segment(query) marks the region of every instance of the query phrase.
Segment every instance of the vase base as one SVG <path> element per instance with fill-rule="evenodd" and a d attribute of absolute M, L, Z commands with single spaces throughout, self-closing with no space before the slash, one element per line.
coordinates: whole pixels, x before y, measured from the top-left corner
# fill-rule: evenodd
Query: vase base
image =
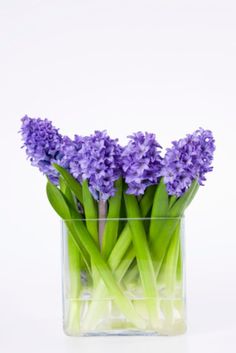
<path fill-rule="evenodd" d="M 158 331 L 145 330 L 147 331 L 139 330 L 128 329 L 108 330 L 94 331 L 82 332 L 84 331 L 78 332 L 71 332 L 67 329 L 64 329 L 64 333 L 68 336 L 77 337 L 97 337 L 102 336 L 100 337 L 115 336 L 175 336 L 184 334 L 186 331 L 186 325 L 182 323 L 182 324 L 179 325 L 172 328 L 162 328 L 164 329 Z"/>

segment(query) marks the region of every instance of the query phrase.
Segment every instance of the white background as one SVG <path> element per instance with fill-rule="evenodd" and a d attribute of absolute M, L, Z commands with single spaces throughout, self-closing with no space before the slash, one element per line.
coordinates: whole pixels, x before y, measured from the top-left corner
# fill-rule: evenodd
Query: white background
<path fill-rule="evenodd" d="M 235 215 L 236 193 L 236 105 L 236 2 L 232 0 L 123 0 L 111 1 L 107 0 L 27 1 L 0 0 L 0 137 L 1 149 L 0 216 L 0 353 L 7 353 L 142 352 L 236 352 L 236 219 Z M 60 261 L 61 249 L 59 220 L 50 208 L 45 195 L 45 178 L 25 160 L 19 136 L 20 118 L 26 113 L 33 117 L 47 117 L 61 128 L 61 132 L 69 135 L 90 133 L 95 129 L 107 129 L 111 135 L 125 141 L 125 136 L 134 131 L 142 130 L 156 133 L 162 147 L 167 147 L 173 139 L 177 139 L 201 126 L 213 130 L 217 145 L 214 164 L 215 169 L 201 189 L 186 215 L 187 285 L 188 311 L 188 333 L 180 337 L 133 338 L 68 338 L 62 333 Z"/>

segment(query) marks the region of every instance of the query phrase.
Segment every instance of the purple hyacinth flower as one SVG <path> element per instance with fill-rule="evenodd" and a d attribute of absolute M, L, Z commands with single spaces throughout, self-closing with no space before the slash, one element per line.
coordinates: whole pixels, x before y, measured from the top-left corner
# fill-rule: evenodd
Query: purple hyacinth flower
<path fill-rule="evenodd" d="M 58 173 L 52 165 L 53 162 L 57 163 L 61 158 L 61 145 L 63 142 L 63 138 L 49 120 L 45 119 L 35 118 L 31 118 L 26 115 L 21 119 L 22 123 L 21 130 L 20 130 L 24 144 L 22 145 L 25 149 L 27 155 L 30 160 L 32 165 L 38 167 L 40 171 L 48 177 L 54 184 L 58 184 Z"/>
<path fill-rule="evenodd" d="M 105 131 L 97 131 L 91 136 L 82 138 L 76 135 L 71 148 L 65 154 L 64 159 L 67 160 L 67 166 L 70 173 L 80 182 L 84 180 L 88 180 L 89 188 L 95 199 L 106 201 L 109 197 L 114 196 L 115 192 L 114 182 L 121 176 L 120 158 L 121 154 L 121 148 L 118 143 L 118 140 L 113 140 L 107 135 Z"/>
<path fill-rule="evenodd" d="M 138 132 L 131 136 L 127 136 L 131 139 L 130 140 L 127 146 L 123 149 L 122 156 L 122 165 L 123 175 L 128 186 L 126 193 L 130 194 L 139 195 L 143 194 L 146 188 L 151 185 L 158 183 L 162 166 L 162 158 L 160 155 L 160 151 L 161 147 L 156 140 L 155 134 Z"/>
<path fill-rule="evenodd" d="M 172 148 L 168 148 L 165 156 L 163 160 L 162 176 L 164 177 L 164 182 L 166 185 L 169 195 L 181 196 L 190 186 L 195 178 L 201 186 L 206 179 L 205 174 L 213 170 L 211 164 L 213 160 L 213 154 L 215 150 L 215 141 L 211 131 L 200 128 L 192 134 L 188 134 L 185 138 L 172 142 Z"/>

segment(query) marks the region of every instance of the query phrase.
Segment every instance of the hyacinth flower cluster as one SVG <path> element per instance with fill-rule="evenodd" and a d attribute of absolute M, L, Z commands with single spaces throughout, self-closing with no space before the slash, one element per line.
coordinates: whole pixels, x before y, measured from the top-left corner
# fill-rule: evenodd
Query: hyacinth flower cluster
<path fill-rule="evenodd" d="M 65 331 L 73 336 L 94 333 L 99 328 L 104 331 L 112 330 L 113 325 L 120 330 L 127 327 L 131 330 L 137 330 L 167 334 L 183 333 L 185 329 L 183 287 L 183 258 L 181 241 L 182 219 L 186 209 L 192 201 L 200 186 L 205 183 L 207 173 L 212 171 L 212 165 L 215 143 L 212 132 L 201 128 L 183 138 L 173 142 L 171 147 L 164 151 L 153 133 L 139 132 L 129 135 L 126 146 L 121 146 L 117 139 L 113 139 L 104 131 L 96 131 L 90 136 L 76 135 L 72 138 L 61 135 L 48 119 L 32 118 L 25 116 L 22 120 L 21 133 L 25 152 L 32 165 L 38 168 L 47 178 L 47 197 L 53 208 L 63 221 L 67 244 L 68 256 L 69 286 L 64 290 L 68 309 L 65 314 Z"/>
<path fill-rule="evenodd" d="M 160 179 L 162 166 L 162 158 L 160 154 L 161 147 L 157 141 L 155 135 L 150 133 L 145 133 L 139 132 L 129 136 L 130 140 L 128 144 L 124 148 L 122 154 L 122 166 L 123 176 L 125 181 L 128 186 L 127 193 L 137 195 L 143 195 L 145 190 L 148 186 L 157 184 L 159 179 Z"/>
<path fill-rule="evenodd" d="M 60 158 L 61 152 L 61 147 L 63 142 L 63 138 L 55 127 L 53 127 L 52 123 L 46 119 L 43 120 L 39 118 L 37 119 L 32 119 L 27 116 L 22 118 L 22 124 L 21 128 L 22 138 L 24 142 L 24 146 L 28 157 L 32 165 L 37 167 L 43 173 L 54 183 L 58 183 L 58 173 L 55 169 L 52 164 L 57 162 Z"/>
<path fill-rule="evenodd" d="M 168 148 L 163 163 L 162 176 L 164 177 L 164 181 L 167 187 L 168 194 L 171 195 L 181 196 L 190 186 L 193 181 L 197 180 L 200 186 L 206 180 L 205 175 L 214 169 L 211 165 L 213 160 L 213 153 L 215 148 L 214 141 L 211 131 L 200 128 L 192 134 L 188 134 L 185 138 L 173 142 L 173 148 Z"/>

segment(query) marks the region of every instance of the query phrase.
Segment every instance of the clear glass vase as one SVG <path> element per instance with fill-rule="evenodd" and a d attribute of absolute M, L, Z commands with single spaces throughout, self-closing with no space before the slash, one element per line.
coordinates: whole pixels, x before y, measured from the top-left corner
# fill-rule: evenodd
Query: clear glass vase
<path fill-rule="evenodd" d="M 184 333 L 186 329 L 185 310 L 184 252 L 184 218 L 155 218 L 125 219 L 118 219 L 69 220 L 62 222 L 63 252 L 63 324 L 65 333 L 72 336 L 113 335 L 175 335 Z M 97 242 L 92 235 L 94 229 L 98 229 L 99 237 Z"/>

